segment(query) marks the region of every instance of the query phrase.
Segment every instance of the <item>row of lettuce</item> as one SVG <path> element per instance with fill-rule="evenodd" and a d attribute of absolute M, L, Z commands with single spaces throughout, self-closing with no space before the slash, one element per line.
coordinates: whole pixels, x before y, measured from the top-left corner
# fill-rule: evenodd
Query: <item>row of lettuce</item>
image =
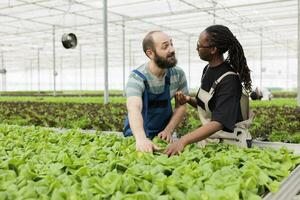
<path fill-rule="evenodd" d="M 77 96 L 92 97 L 99 97 L 104 96 L 105 91 L 101 90 L 84 90 L 80 91 L 72 90 L 67 90 L 65 91 L 57 91 L 55 92 L 56 96 L 63 97 L 72 97 Z M 35 96 L 44 97 L 49 96 L 53 96 L 53 91 L 48 90 L 50 91 L 0 91 L 0 95 L 3 96 L 28 96 L 26 97 Z M 272 89 L 271 91 L 273 98 L 296 98 L 297 95 L 297 91 L 295 89 L 290 91 L 277 89 Z M 109 96 L 117 97 L 117 96 L 121 97 L 125 93 L 121 90 L 110 90 L 109 92 Z M 197 89 L 196 91 L 195 89 L 190 91 L 190 94 L 195 96 Z"/>
<path fill-rule="evenodd" d="M 122 131 L 124 119 L 126 115 L 126 110 L 125 103 L 100 104 L 98 103 L 65 103 L 29 102 L 23 101 L 25 102 L 0 102 L 0 122 L 6 124 L 29 125 L 63 128 L 70 128 L 93 129 L 103 131 Z M 261 140 L 280 141 L 285 142 L 300 143 L 300 108 L 294 105 L 290 106 L 283 106 L 284 101 L 280 103 L 268 104 L 264 102 L 253 103 L 252 108 L 255 115 L 250 130 L 251 134 L 256 138 Z M 176 131 L 178 136 L 185 134 L 201 125 L 196 110 L 190 107 L 184 120 L 179 126 Z"/>
<path fill-rule="evenodd" d="M 158 152 L 153 154 L 136 152 L 134 139 L 102 134 L 83 134 L 78 131 L 72 130 L 63 134 L 37 127 L 22 127 L 15 125 L 0 125 L 0 199 L 53 199 L 57 200 L 64 199 L 117 199 L 174 200 L 236 200 L 240 199 L 257 200 L 261 199 L 269 192 L 277 192 L 281 182 L 300 162 L 300 157 L 295 155 L 283 148 L 278 151 L 267 149 L 263 150 L 255 148 L 248 149 L 222 144 L 213 144 L 200 149 L 193 145 L 189 145 L 181 155 L 168 158 L 165 154 Z M 155 139 L 155 143 L 164 149 L 167 145 L 162 141 Z"/>
<path fill-rule="evenodd" d="M 77 97 L 47 96 L 38 96 L 40 97 L 32 96 L 1 96 L 0 98 L 0 102 L 31 102 L 58 103 L 90 103 L 103 104 L 104 102 L 104 98 L 102 97 L 87 97 L 85 96 Z M 270 101 L 250 101 L 250 103 L 251 107 L 264 106 L 287 106 L 296 107 L 297 103 L 296 98 L 275 98 L 277 99 L 273 99 Z M 109 99 L 109 103 L 121 103 L 125 104 L 126 102 L 126 98 L 121 96 L 117 97 L 110 97 Z M 176 101 L 172 100 L 172 104 L 174 105 Z"/>

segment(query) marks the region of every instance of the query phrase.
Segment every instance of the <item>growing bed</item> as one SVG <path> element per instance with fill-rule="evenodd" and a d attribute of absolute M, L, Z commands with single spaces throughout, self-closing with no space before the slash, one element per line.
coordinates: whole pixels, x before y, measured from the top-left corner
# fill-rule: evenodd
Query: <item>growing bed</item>
<path fill-rule="evenodd" d="M 111 134 L 84 134 L 80 131 L 70 130 L 62 134 L 49 129 L 33 127 L 23 127 L 12 125 L 0 125 L 0 199 L 103 199 L 221 199 L 259 199 L 266 198 L 268 193 L 279 191 L 281 181 L 288 176 L 291 172 L 300 162 L 300 156 L 295 155 L 286 148 L 282 148 L 278 151 L 270 148 L 262 149 L 256 147 L 249 149 L 244 149 L 228 145 L 210 145 L 201 150 L 190 144 L 181 155 L 169 158 L 165 155 L 159 152 L 153 154 L 136 152 L 133 138 L 125 138 Z M 158 140 L 154 141 L 163 148 L 166 144 Z"/>

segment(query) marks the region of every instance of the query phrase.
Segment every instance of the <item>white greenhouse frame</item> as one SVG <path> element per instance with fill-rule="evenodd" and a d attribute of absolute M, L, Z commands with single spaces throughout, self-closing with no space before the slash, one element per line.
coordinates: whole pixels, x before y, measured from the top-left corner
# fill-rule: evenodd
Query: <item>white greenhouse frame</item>
<path fill-rule="evenodd" d="M 255 85 L 262 87 L 269 81 L 277 82 L 285 89 L 297 88 L 298 96 L 297 101 L 300 106 L 300 61 L 300 55 L 299 26 L 300 0 L 249 0 L 245 1 L 231 0 L 156 0 L 150 1 L 140 0 L 21 0 L 6 0 L 0 2 L 0 38 L 1 64 L 0 68 L 1 78 L 1 91 L 13 90 L 18 86 L 24 90 L 53 90 L 54 96 L 57 89 L 67 90 L 66 84 L 75 82 L 77 90 L 87 89 L 87 84 L 93 85 L 92 89 L 98 89 L 104 85 L 105 103 L 109 101 L 109 89 L 121 85 L 125 88 L 126 79 L 131 70 L 147 60 L 141 48 L 141 42 L 145 34 L 152 30 L 163 30 L 173 37 L 180 65 L 186 73 L 190 88 L 195 88 L 199 83 L 198 78 L 205 64 L 196 55 L 195 48 L 199 33 L 208 26 L 212 24 L 223 24 L 229 27 L 243 45 L 254 80 Z M 63 48 L 60 41 L 62 34 L 71 32 L 76 33 L 78 40 L 78 45 L 75 49 L 67 50 Z M 95 76 L 87 78 L 87 71 Z M 70 75 L 76 80 L 69 80 L 66 74 Z M 111 77 L 117 78 L 121 82 L 114 82 Z M 13 76 L 19 82 L 11 81 Z"/>

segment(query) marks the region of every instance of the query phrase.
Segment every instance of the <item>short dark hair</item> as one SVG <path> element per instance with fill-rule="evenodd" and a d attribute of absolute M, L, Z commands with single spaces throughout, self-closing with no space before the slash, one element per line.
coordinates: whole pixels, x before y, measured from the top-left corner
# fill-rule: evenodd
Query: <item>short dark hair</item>
<path fill-rule="evenodd" d="M 143 50 L 147 57 L 149 56 L 146 53 L 147 50 L 150 49 L 155 52 L 155 48 L 154 44 L 153 37 L 152 35 L 157 32 L 161 32 L 163 31 L 156 30 L 154 31 L 152 31 L 146 34 L 146 36 L 144 37 L 142 45 L 143 45 Z"/>

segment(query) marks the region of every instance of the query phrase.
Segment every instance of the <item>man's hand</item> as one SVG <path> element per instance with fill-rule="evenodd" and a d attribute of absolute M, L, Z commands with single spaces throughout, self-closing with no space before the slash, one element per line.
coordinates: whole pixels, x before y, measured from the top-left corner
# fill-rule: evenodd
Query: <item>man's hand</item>
<path fill-rule="evenodd" d="M 182 105 L 183 105 L 189 102 L 191 98 L 190 96 L 184 95 L 182 91 L 177 91 L 175 95 L 176 100 Z"/>
<path fill-rule="evenodd" d="M 168 155 L 169 156 L 177 155 L 181 153 L 185 147 L 184 143 L 179 139 L 168 146 L 164 153 Z"/>
<path fill-rule="evenodd" d="M 144 139 L 137 139 L 136 142 L 136 150 L 140 152 L 148 152 L 153 153 L 153 151 L 158 150 L 160 150 L 160 148 L 155 145 L 151 140 L 147 138 L 142 138 Z"/>
<path fill-rule="evenodd" d="M 162 139 L 163 140 L 167 141 L 169 144 L 172 140 L 172 133 L 168 131 L 165 130 L 161 131 L 158 135 L 158 137 Z"/>

